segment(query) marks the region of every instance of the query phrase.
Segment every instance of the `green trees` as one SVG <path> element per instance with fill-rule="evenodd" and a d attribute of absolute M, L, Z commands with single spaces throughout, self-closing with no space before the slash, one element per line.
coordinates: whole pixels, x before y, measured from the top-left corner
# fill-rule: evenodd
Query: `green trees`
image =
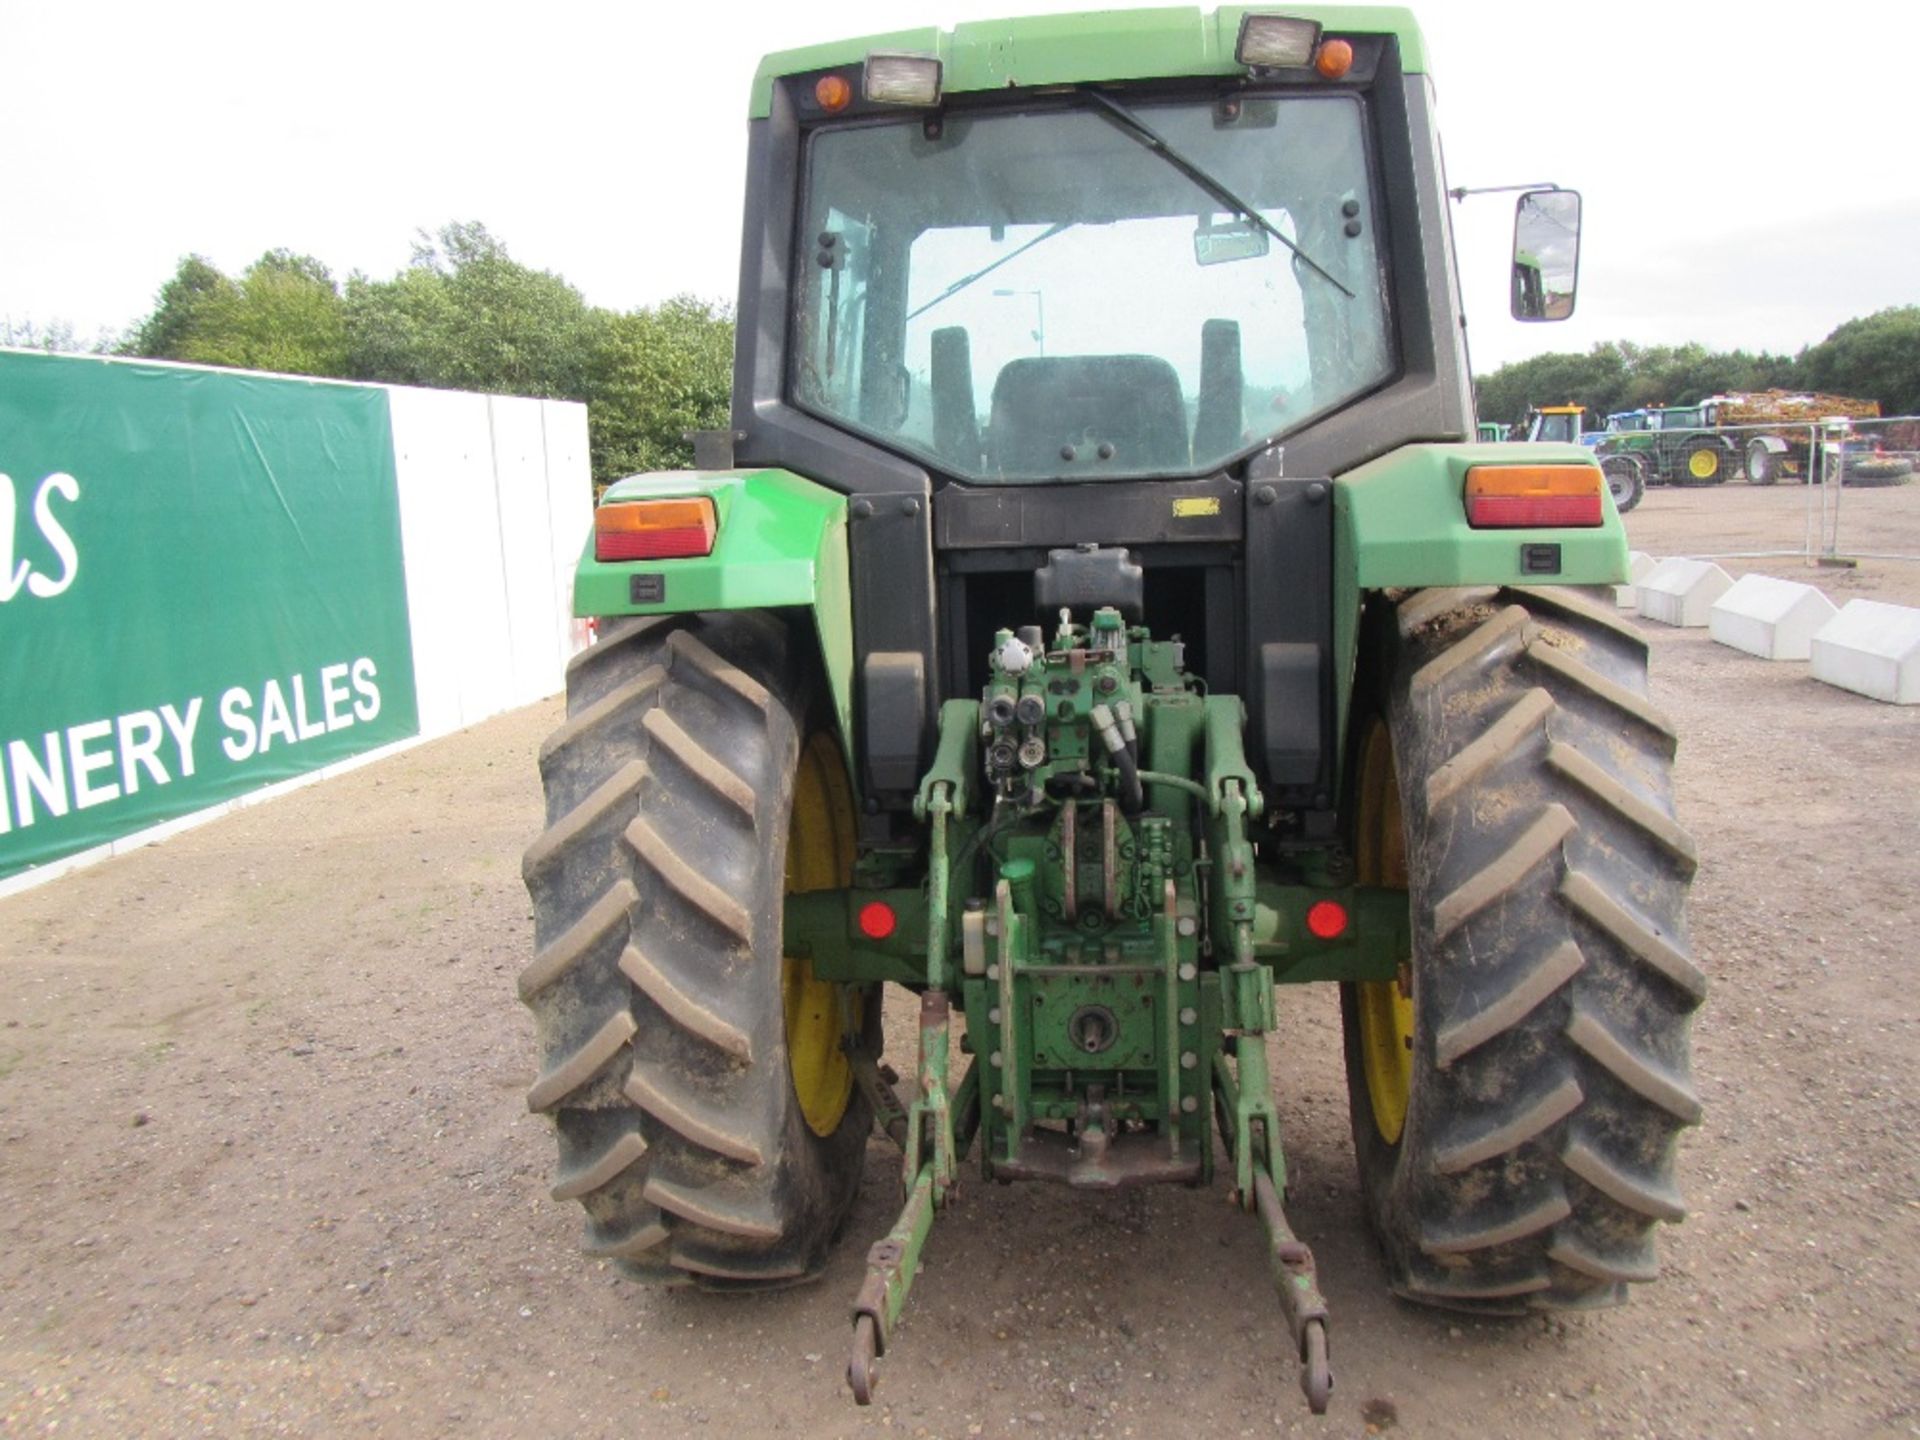
<path fill-rule="evenodd" d="M 156 309 L 136 330 L 126 346 L 132 354 L 225 366 L 334 377 L 347 375 L 348 353 L 342 300 L 326 267 L 313 258 L 278 249 L 265 253 L 236 283 L 199 255 L 187 257 L 162 289 Z"/>
<path fill-rule="evenodd" d="M 733 321 L 729 307 L 685 296 L 624 313 L 591 306 L 562 276 L 523 265 L 480 223 L 464 221 L 418 237 L 409 265 L 387 280 L 354 274 L 340 287 L 319 260 L 282 249 L 270 250 L 234 280 L 202 256 L 188 256 L 160 289 L 154 310 L 118 347 L 123 354 L 290 373 L 578 400 L 588 403 L 593 473 L 596 486 L 635 472 L 690 464 L 686 430 L 724 427 L 729 419 Z M 1651 405 L 1687 405 L 1715 393 L 1773 388 L 1812 389 L 1877 401 L 1888 416 L 1920 413 L 1920 306 L 1904 306 L 1849 321 L 1797 356 L 1710 351 L 1701 345 L 1644 346 L 1622 341 L 1600 343 L 1584 354 L 1552 353 L 1504 366 L 1475 380 L 1480 419 L 1511 424 L 1523 419 L 1529 406 L 1570 402 L 1587 406 L 1591 425 L 1613 412 Z M 0 344 L 81 350 L 71 328 L 0 322 Z"/>
<path fill-rule="evenodd" d="M 1475 380 L 1478 418 L 1511 425 L 1523 420 L 1530 405 L 1570 403 L 1585 404 L 1590 411 L 1625 408 L 1614 403 L 1602 408 L 1597 397 L 1614 397 L 1624 391 L 1627 367 L 1619 345 L 1601 344 L 1587 354 L 1553 353 L 1515 362 Z"/>
<path fill-rule="evenodd" d="M 10 315 L 0 315 L 0 346 L 54 353 L 108 353 L 113 349 L 114 337 L 106 332 L 90 344 L 80 338 L 71 322 L 59 319 L 42 324 L 29 319 L 16 320 Z"/>
<path fill-rule="evenodd" d="M 132 331 L 123 346 L 126 354 L 150 358 L 185 360 L 203 316 L 217 302 L 216 298 L 233 289 L 233 283 L 209 261 L 195 254 L 181 260 L 176 273 L 161 287 L 154 312 Z"/>
<path fill-rule="evenodd" d="M 483 225 L 467 221 L 419 237 L 408 266 L 386 281 L 354 273 L 341 288 L 318 261 L 282 250 L 269 251 L 236 281 L 201 256 L 188 256 L 160 291 L 154 311 L 130 334 L 121 351 L 138 356 L 311 375 L 585 401 L 588 405 L 594 481 L 600 486 L 631 472 L 690 464 L 692 448 L 679 438 L 687 429 L 723 427 L 728 421 L 732 336 L 730 311 L 686 296 L 625 314 L 593 307 L 563 277 L 520 264 Z"/>
<path fill-rule="evenodd" d="M 1641 346 L 1626 342 L 1602 342 L 1585 354 L 1553 353 L 1510 364 L 1475 380 L 1479 418 L 1513 424 L 1523 419 L 1530 405 L 1569 403 L 1586 405 L 1592 425 L 1609 413 L 1653 405 L 1686 405 L 1714 393 L 1806 385 L 1794 357 L 1735 352 L 1711 352 L 1701 345 Z"/>
<path fill-rule="evenodd" d="M 1818 391 L 1877 401 L 1884 415 L 1920 414 L 1920 306 L 1896 307 L 1844 323 L 1823 340 L 1794 356 L 1709 351 L 1702 345 L 1641 346 L 1626 342 L 1603 342 L 1584 354 L 1554 353 L 1510 364 L 1475 380 L 1479 418 L 1512 424 L 1524 418 L 1529 405 L 1573 403 L 1586 405 L 1592 424 L 1613 412 L 1653 405 L 1687 406 L 1716 393 L 1780 388 Z"/>
<path fill-rule="evenodd" d="M 557 275 L 520 265 L 481 224 L 462 222 L 418 239 L 409 266 L 389 282 L 356 275 L 349 280 L 345 298 L 346 325 L 351 345 L 351 372 L 354 378 L 552 398 L 586 399 L 588 355 L 605 312 L 591 311 L 578 291 Z"/>
<path fill-rule="evenodd" d="M 590 359 L 588 397 L 594 474 L 599 479 L 685 464 L 690 448 L 680 439 L 687 430 L 724 427 L 729 423 L 733 326 L 729 310 L 683 295 L 652 310 L 605 316 L 595 335 Z"/>
<path fill-rule="evenodd" d="M 1807 387 L 1879 401 L 1883 415 L 1920 415 L 1920 305 L 1886 309 L 1842 324 L 1820 343 L 1804 351 L 1799 360 Z"/>

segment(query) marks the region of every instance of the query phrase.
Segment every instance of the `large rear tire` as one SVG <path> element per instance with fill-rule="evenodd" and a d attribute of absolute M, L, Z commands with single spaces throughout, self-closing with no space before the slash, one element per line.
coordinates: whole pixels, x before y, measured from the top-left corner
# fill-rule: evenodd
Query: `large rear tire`
<path fill-rule="evenodd" d="M 1645 642 L 1579 591 L 1426 590 L 1368 611 L 1368 662 L 1352 809 L 1360 883 L 1408 888 L 1413 938 L 1400 983 L 1343 986 L 1351 1115 L 1364 1192 L 1395 1292 L 1417 1302 L 1490 1313 L 1609 1305 L 1657 1273 L 1652 1227 L 1685 1213 L 1672 1176 L 1677 1133 L 1701 1117 L 1689 1070 L 1689 1028 L 1706 983 L 1686 951 L 1683 905 L 1696 862 L 1693 843 L 1672 817 L 1673 731 L 1645 696 Z"/>
<path fill-rule="evenodd" d="M 541 748 L 548 826 L 522 865 L 534 906 L 536 957 L 519 978 L 519 993 L 534 1015 L 542 1067 L 527 1104 L 553 1117 L 560 1151 L 553 1198 L 579 1200 L 586 1213 L 585 1248 L 644 1280 L 724 1288 L 791 1283 L 817 1274 L 856 1194 L 872 1111 L 853 1083 L 845 1048 L 861 1031 L 865 998 L 852 988 L 827 985 L 781 953 L 784 894 L 848 883 L 854 820 L 839 751 L 825 731 L 808 736 L 814 686 L 784 625 L 764 614 L 733 613 L 617 622 L 568 667 L 568 718 Z"/>

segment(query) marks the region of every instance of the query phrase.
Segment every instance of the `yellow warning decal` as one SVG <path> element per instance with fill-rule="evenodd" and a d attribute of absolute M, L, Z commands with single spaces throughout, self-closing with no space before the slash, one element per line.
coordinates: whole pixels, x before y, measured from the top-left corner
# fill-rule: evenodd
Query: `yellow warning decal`
<path fill-rule="evenodd" d="M 1218 496 L 1175 498 L 1172 502 L 1172 511 L 1174 518 L 1182 518 L 1216 516 L 1221 513 L 1221 502 Z"/>

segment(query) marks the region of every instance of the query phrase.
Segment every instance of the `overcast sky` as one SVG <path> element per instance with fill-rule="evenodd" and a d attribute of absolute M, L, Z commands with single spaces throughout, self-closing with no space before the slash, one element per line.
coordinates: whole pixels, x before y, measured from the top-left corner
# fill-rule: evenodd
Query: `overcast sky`
<path fill-rule="evenodd" d="M 625 309 L 684 292 L 729 299 L 735 287 L 748 80 L 762 51 L 906 26 L 1073 8 L 1056 0 L 713 0 L 705 5 L 548 3 L 511 9 L 473 4 L 101 4 L 0 0 L 0 318 L 74 324 L 84 336 L 137 322 L 185 253 L 199 252 L 233 274 L 273 246 L 314 254 L 341 278 L 356 269 L 384 278 L 406 262 L 413 232 L 455 219 L 480 219 L 524 262 L 559 272 L 596 304 Z M 1793 351 L 1855 315 L 1920 300 L 1920 163 L 1914 148 L 1914 98 L 1899 69 L 1920 52 L 1920 4 L 1833 0 L 1816 5 L 1437 1 L 1416 8 L 1428 37 L 1452 185 L 1553 181 L 1585 192 L 1579 312 L 1568 324 L 1522 326 L 1507 319 L 1505 281 L 1512 197 L 1472 197 L 1455 209 L 1476 369 L 1611 338 Z"/>

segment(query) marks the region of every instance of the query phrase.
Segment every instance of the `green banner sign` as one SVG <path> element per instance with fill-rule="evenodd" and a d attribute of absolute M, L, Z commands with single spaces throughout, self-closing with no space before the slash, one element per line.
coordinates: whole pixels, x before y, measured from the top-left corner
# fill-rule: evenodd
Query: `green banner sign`
<path fill-rule="evenodd" d="M 418 732 L 387 393 L 380 389 L 54 356 L 0 352 L 0 878 Z"/>

